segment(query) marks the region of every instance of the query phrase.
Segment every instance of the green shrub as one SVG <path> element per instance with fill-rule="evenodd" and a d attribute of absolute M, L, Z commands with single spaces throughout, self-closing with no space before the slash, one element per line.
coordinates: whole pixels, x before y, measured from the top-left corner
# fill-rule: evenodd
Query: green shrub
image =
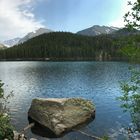
<path fill-rule="evenodd" d="M 0 114 L 0 140 L 4 140 L 6 138 L 9 140 L 13 140 L 14 135 L 13 132 L 13 128 L 11 124 L 10 123 L 10 118 L 5 114 Z"/>
<path fill-rule="evenodd" d="M 0 80 L 0 140 L 4 140 L 6 138 L 9 140 L 13 140 L 14 135 L 13 132 L 13 128 L 10 122 L 10 117 L 9 117 L 7 113 L 6 115 L 6 104 L 9 96 L 5 97 L 4 96 L 3 84 L 4 85 Z"/>
<path fill-rule="evenodd" d="M 126 82 L 121 83 L 122 95 L 123 96 L 119 97 L 119 100 L 122 101 L 122 105 L 121 106 L 124 110 L 125 111 L 129 111 L 130 114 L 133 122 L 135 125 L 138 131 L 140 132 L 140 71 L 136 70 L 132 69 L 134 70 L 131 70 L 131 78 Z"/>

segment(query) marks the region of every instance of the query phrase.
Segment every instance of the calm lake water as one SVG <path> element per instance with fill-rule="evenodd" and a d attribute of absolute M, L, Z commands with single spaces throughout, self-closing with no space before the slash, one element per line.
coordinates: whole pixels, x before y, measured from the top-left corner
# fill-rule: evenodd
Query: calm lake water
<path fill-rule="evenodd" d="M 14 96 L 10 101 L 9 108 L 10 106 L 10 112 L 12 116 L 12 122 L 17 130 L 22 130 L 28 123 L 27 113 L 31 103 L 32 99 L 37 97 L 48 98 L 54 97 L 58 98 L 69 97 L 81 97 L 92 100 L 96 106 L 96 117 L 94 121 L 87 126 L 81 129 L 90 134 L 94 134 L 97 136 L 109 135 L 113 138 L 117 139 L 121 139 L 119 134 L 122 127 L 127 127 L 131 121 L 129 115 L 125 113 L 123 113 L 120 107 L 120 102 L 116 100 L 116 97 L 120 96 L 121 92 L 120 88 L 119 81 L 126 80 L 130 75 L 128 68 L 130 64 L 123 62 L 0 62 L 0 78 L 5 84 L 4 88 L 6 95 L 13 90 Z M 91 139 L 76 132 L 72 132 L 59 139 L 65 140 L 69 140 L 76 139 L 80 140 Z M 37 138 L 40 140 L 44 140 L 46 139 L 36 135 L 30 131 L 26 134 L 31 137 Z"/>

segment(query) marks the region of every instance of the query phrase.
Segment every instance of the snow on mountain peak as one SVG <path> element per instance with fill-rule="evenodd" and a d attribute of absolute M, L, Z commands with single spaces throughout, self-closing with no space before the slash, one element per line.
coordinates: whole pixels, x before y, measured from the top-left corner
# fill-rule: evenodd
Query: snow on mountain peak
<path fill-rule="evenodd" d="M 40 28 L 36 30 L 36 31 L 28 33 L 28 34 L 21 39 L 19 40 L 18 44 L 22 43 L 30 39 L 45 33 L 47 33 L 54 32 L 52 30 L 44 28 Z"/>
<path fill-rule="evenodd" d="M 17 44 L 21 38 L 13 38 L 15 39 L 6 40 L 1 43 L 8 47 L 11 47 Z"/>

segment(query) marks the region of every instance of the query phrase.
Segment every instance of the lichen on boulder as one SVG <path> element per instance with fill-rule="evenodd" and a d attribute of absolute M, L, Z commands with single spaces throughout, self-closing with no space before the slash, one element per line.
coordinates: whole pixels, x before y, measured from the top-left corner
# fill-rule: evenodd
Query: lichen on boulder
<path fill-rule="evenodd" d="M 59 136 L 66 132 L 67 132 L 80 125 L 84 124 L 90 120 L 94 117 L 95 117 L 95 107 L 93 103 L 91 101 L 80 98 L 53 98 L 43 99 L 39 98 L 37 99 L 33 99 L 31 106 L 29 110 L 28 115 L 31 119 L 48 128 L 57 136 Z"/>

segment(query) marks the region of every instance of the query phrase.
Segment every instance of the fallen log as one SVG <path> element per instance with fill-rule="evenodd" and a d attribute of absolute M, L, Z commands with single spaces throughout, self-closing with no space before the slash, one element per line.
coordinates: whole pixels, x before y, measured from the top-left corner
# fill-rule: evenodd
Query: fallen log
<path fill-rule="evenodd" d="M 30 124 L 23 129 L 20 133 L 20 134 L 24 134 L 25 132 L 26 131 L 31 128 L 34 127 L 35 123 L 32 123 Z"/>
<path fill-rule="evenodd" d="M 27 140 L 27 137 L 23 134 L 29 129 L 31 128 L 36 124 L 32 123 L 27 126 L 19 133 L 15 131 L 14 132 L 14 140 Z"/>

